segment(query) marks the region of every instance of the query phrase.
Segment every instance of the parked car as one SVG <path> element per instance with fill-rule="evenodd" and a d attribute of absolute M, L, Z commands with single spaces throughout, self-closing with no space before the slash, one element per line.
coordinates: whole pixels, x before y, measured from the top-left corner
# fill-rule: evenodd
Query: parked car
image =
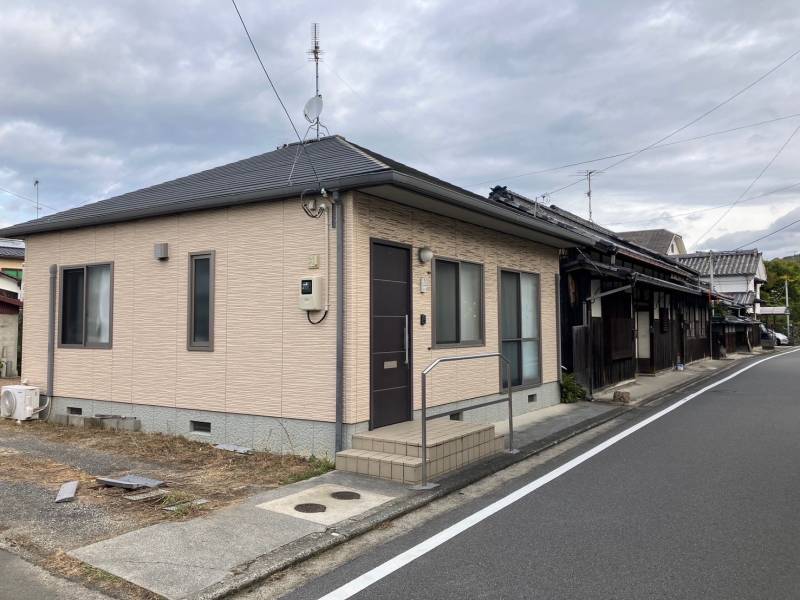
<path fill-rule="evenodd" d="M 779 332 L 775 332 L 773 331 L 776 340 L 775 344 L 779 346 L 782 345 L 789 345 L 789 340 L 787 336 Z"/>

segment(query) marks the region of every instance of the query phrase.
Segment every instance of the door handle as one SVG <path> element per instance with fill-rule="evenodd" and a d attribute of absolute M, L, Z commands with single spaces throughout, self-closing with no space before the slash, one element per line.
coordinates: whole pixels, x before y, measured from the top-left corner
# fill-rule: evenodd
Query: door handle
<path fill-rule="evenodd" d="M 409 316 L 406 314 L 404 317 L 404 363 L 407 365 L 409 362 L 408 357 L 409 359 L 409 345 L 408 324 Z"/>

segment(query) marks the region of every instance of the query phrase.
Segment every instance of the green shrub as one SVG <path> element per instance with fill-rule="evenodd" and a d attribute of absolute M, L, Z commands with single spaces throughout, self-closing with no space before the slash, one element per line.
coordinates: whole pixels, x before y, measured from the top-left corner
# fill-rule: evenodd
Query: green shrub
<path fill-rule="evenodd" d="M 576 381 L 573 374 L 564 374 L 562 378 L 561 387 L 561 401 L 564 403 L 573 403 L 581 400 L 585 400 L 587 393 L 585 389 Z"/>

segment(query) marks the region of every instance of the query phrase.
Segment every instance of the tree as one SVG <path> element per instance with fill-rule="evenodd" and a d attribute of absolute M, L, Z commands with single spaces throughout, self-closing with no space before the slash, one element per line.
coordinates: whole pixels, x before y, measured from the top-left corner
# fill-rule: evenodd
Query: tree
<path fill-rule="evenodd" d="M 786 258 L 769 260 L 765 263 L 768 281 L 762 289 L 762 297 L 769 306 L 785 306 L 785 281 L 788 281 L 789 293 L 789 305 L 791 313 L 791 320 L 793 325 L 800 320 L 800 255 Z M 785 333 L 785 322 L 781 320 L 776 320 L 774 329 Z"/>

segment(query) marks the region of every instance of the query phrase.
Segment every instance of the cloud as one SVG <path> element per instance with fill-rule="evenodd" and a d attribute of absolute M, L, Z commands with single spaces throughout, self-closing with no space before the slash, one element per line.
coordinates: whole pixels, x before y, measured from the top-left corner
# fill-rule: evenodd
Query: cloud
<path fill-rule="evenodd" d="M 757 247 L 763 252 L 767 258 L 773 258 L 800 254 L 800 205 L 798 207 L 777 218 L 763 229 L 749 230 L 741 230 L 710 239 L 704 245 L 710 248 L 720 250 L 737 248 L 741 246 L 750 248 Z M 769 234 L 773 234 L 754 243 L 754 241 Z"/>
<path fill-rule="evenodd" d="M 335 3 L 238 1 L 241 10 L 294 121 L 305 130 L 301 107 L 313 93 L 313 69 L 306 56 L 311 21 L 320 22 L 324 55 L 321 71 L 325 121 L 331 131 L 472 190 L 486 194 L 492 183 L 505 183 L 531 197 L 573 181 L 576 168 L 511 179 L 507 177 L 580 160 L 642 148 L 705 111 L 762 74 L 795 50 L 800 11 L 794 2 L 779 0 L 764 6 L 740 0 L 713 3 L 545 0 L 534 3 L 431 0 L 402 3 L 340 2 Z M 141 1 L 129 3 L 6 0 L 0 28 L 0 176 L 0 186 L 31 196 L 33 179 L 41 179 L 42 202 L 60 209 L 183 175 L 205 167 L 264 152 L 293 139 L 294 133 L 269 89 L 229 3 L 212 0 Z M 646 152 L 598 176 L 593 186 L 595 219 L 602 223 L 638 219 L 623 228 L 670 226 L 691 241 L 712 224 L 719 210 L 682 217 L 670 216 L 734 201 L 757 175 L 800 118 Z M 677 137 L 688 137 L 795 113 L 800 84 L 800 56 L 754 88 Z M 747 202 L 724 219 L 718 232 L 726 234 L 763 225 L 771 211 L 785 211 L 800 200 L 800 189 Z M 790 145 L 752 191 L 753 195 L 795 182 L 800 140 Z M 0 225 L 32 217 L 30 203 L 0 193 Z M 582 184 L 554 195 L 551 201 L 585 216 L 587 208 Z M 592 163 L 599 170 L 615 161 Z"/>

